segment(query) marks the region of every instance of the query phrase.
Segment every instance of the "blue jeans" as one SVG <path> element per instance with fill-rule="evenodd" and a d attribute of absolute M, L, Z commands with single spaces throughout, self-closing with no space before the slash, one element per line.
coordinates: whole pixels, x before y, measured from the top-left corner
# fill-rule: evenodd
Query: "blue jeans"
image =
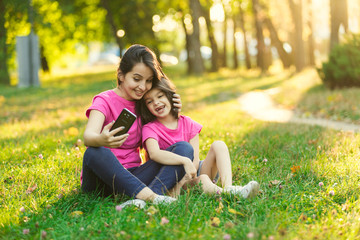
<path fill-rule="evenodd" d="M 123 166 L 109 149 L 104 147 L 90 147 L 84 152 L 83 163 L 83 171 L 82 175 L 83 179 L 81 189 L 85 192 L 101 191 L 106 196 L 113 194 L 125 194 L 131 197 L 135 197 L 143 188 L 148 187 L 157 194 L 162 195 L 175 186 L 177 182 L 181 180 L 185 175 L 185 171 L 183 165 L 163 165 L 152 160 L 149 160 L 145 163 L 137 167 L 126 169 Z M 166 150 L 193 160 L 194 154 L 192 146 L 186 142 L 179 142 L 166 149 Z"/>

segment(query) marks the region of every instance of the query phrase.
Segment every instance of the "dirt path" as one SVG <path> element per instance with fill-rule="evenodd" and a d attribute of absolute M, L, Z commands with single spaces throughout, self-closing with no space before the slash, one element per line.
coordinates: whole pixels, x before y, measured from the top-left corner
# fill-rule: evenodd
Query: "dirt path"
<path fill-rule="evenodd" d="M 357 132 L 360 132 L 360 126 L 358 125 L 343 122 L 317 118 L 300 118 L 296 116 L 292 110 L 286 109 L 279 105 L 275 104 L 270 95 L 265 91 L 253 91 L 241 95 L 238 99 L 242 109 L 244 111 L 256 119 L 273 122 L 290 122 L 303 124 L 316 125 L 333 129 L 338 130 Z"/>

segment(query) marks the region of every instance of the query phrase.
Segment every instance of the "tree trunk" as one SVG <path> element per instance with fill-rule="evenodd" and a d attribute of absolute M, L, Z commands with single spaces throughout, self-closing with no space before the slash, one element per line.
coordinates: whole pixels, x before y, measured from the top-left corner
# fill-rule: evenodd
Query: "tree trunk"
<path fill-rule="evenodd" d="M 260 17 L 259 11 L 261 10 L 260 8 L 259 1 L 257 0 L 252 0 L 252 4 L 255 22 L 256 35 L 257 41 L 257 51 L 258 49 L 257 58 L 257 67 L 259 67 L 260 68 L 262 72 L 265 72 L 267 70 L 265 62 L 265 46 L 263 33 L 262 24 Z"/>
<path fill-rule="evenodd" d="M 347 0 L 330 0 L 330 15 L 331 27 L 330 46 L 330 50 L 337 44 L 339 43 L 339 29 L 341 24 L 343 24 L 346 32 L 348 28 L 348 17 L 347 4 Z"/>
<path fill-rule="evenodd" d="M 309 57 L 308 55 L 309 61 L 309 65 L 311 66 L 315 66 L 315 62 L 314 47 L 313 27 L 312 24 L 313 19 L 313 15 L 312 0 L 308 0 L 308 19 L 307 24 L 310 31 L 308 38 L 308 51 Z"/>
<path fill-rule="evenodd" d="M 185 44 L 187 55 L 187 73 L 190 74 L 194 71 L 193 70 L 192 68 L 194 64 L 192 62 L 193 59 L 189 57 L 190 55 L 191 50 L 190 47 L 190 36 L 187 31 L 184 19 L 184 14 L 182 14 L 182 20 L 181 18 L 183 29 L 184 29 L 185 37 Z"/>
<path fill-rule="evenodd" d="M 292 65 L 291 56 L 284 50 L 283 46 L 283 42 L 279 39 L 276 29 L 273 24 L 270 18 L 269 19 L 268 17 L 264 19 L 264 23 L 266 24 L 269 31 L 270 32 L 271 44 L 276 48 L 279 55 L 280 59 L 282 62 L 284 68 L 288 68 Z"/>
<path fill-rule="evenodd" d="M 123 45 L 121 40 L 117 35 L 118 28 L 115 23 L 112 11 L 112 9 L 110 8 L 108 0 L 101 0 L 101 6 L 106 10 L 107 14 L 106 13 L 106 18 L 111 28 L 111 31 L 116 42 L 119 48 L 120 52 L 120 57 L 122 57 L 122 55 Z"/>
<path fill-rule="evenodd" d="M 203 74 L 205 69 L 200 49 L 201 46 L 200 41 L 200 31 L 199 18 L 201 15 L 201 6 L 199 0 L 189 0 L 190 2 L 190 9 L 192 18 L 193 32 L 190 36 L 189 41 L 190 39 L 190 49 L 191 49 L 188 57 L 193 58 L 193 73 L 198 75 Z"/>
<path fill-rule="evenodd" d="M 10 80 L 7 63 L 7 44 L 6 46 L 7 31 L 5 27 L 5 4 L 3 0 L 0 0 L 0 84 L 10 85 Z"/>
<path fill-rule="evenodd" d="M 240 26 L 242 30 L 243 34 L 244 47 L 245 61 L 246 67 L 247 69 L 251 69 L 251 61 L 249 52 L 248 47 L 246 35 L 246 32 L 244 18 L 244 12 L 240 4 L 239 10 L 240 22 Z"/>
<path fill-rule="evenodd" d="M 295 27 L 295 44 L 293 48 L 294 52 L 295 63 L 296 71 L 298 72 L 302 71 L 305 66 L 305 59 L 304 48 L 303 33 L 302 12 L 302 0 L 297 0 L 297 4 L 295 4 L 294 0 L 289 0 L 289 4 L 293 19 Z"/>
<path fill-rule="evenodd" d="M 50 70 L 48 62 L 46 56 L 44 54 L 44 48 L 41 44 L 40 48 L 40 52 L 41 66 L 44 72 L 50 72 Z"/>
<path fill-rule="evenodd" d="M 227 15 L 225 10 L 225 6 L 223 5 L 224 10 L 224 14 L 223 31 L 223 46 L 222 63 L 222 67 L 227 67 Z"/>
<path fill-rule="evenodd" d="M 233 68 L 236 69 L 238 68 L 238 62 L 237 51 L 238 53 L 237 48 L 236 39 L 235 35 L 237 26 L 236 21 L 237 23 L 236 18 L 236 17 L 237 16 L 233 15 L 233 59 L 234 63 Z"/>
<path fill-rule="evenodd" d="M 211 23 L 210 16 L 210 8 L 203 7 L 202 9 L 203 15 L 205 19 L 208 33 L 208 37 L 212 51 L 211 60 L 211 71 L 214 72 L 218 71 L 219 66 L 218 65 L 219 54 L 218 53 L 218 48 L 214 34 L 214 29 Z"/>

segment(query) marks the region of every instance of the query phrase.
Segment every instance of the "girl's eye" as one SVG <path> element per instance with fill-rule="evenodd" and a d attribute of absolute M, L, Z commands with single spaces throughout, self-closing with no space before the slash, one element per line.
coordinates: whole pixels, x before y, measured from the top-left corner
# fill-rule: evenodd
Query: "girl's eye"
<path fill-rule="evenodd" d="M 137 82 L 141 80 L 138 78 L 134 78 L 134 81 L 138 81 Z"/>
<path fill-rule="evenodd" d="M 149 79 L 145 82 L 150 83 L 152 83 L 153 80 L 151 79 Z"/>
<path fill-rule="evenodd" d="M 153 101 L 147 101 L 146 103 L 147 105 L 151 103 Z"/>
<path fill-rule="evenodd" d="M 163 95 L 159 95 L 158 98 L 161 98 L 165 95 L 161 94 Z"/>

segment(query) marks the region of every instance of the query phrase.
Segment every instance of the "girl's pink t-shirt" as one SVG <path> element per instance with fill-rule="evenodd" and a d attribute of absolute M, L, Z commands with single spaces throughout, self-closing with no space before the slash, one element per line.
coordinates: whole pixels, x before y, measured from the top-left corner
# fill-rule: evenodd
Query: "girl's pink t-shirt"
<path fill-rule="evenodd" d="M 135 114 L 135 101 L 129 101 L 117 95 L 113 90 L 109 90 L 96 95 L 93 99 L 92 105 L 88 108 L 86 112 L 86 116 L 89 117 L 91 110 L 97 110 L 103 113 L 105 117 L 105 119 L 103 127 L 108 124 L 114 120 L 115 121 L 123 109 L 126 108 Z M 141 144 L 141 122 L 139 117 L 128 131 L 129 136 L 120 148 L 109 148 L 117 158 L 122 165 L 126 168 L 136 167 L 141 164 L 141 159 L 139 153 L 139 148 Z"/>
<path fill-rule="evenodd" d="M 165 126 L 156 120 L 147 124 L 143 126 L 142 133 L 142 139 L 143 143 L 149 138 L 155 139 L 159 144 L 160 149 L 163 150 L 167 149 L 170 146 L 178 142 L 183 141 L 189 142 L 193 138 L 199 133 L 201 133 L 202 125 L 193 120 L 189 117 L 180 115 L 178 121 L 178 125 L 177 129 L 170 129 Z"/>

